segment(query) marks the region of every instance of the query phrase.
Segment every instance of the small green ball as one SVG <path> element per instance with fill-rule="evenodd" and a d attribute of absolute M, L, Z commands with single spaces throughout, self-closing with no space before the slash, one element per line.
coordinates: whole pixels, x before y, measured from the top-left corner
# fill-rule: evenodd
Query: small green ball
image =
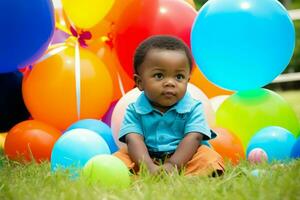
<path fill-rule="evenodd" d="M 83 177 L 85 177 L 88 181 L 89 182 L 93 184 L 98 184 L 105 187 L 110 188 L 128 188 L 130 184 L 130 173 L 127 167 L 121 160 L 114 156 L 110 155 L 97 155 L 90 159 L 85 165 L 83 169 Z"/>

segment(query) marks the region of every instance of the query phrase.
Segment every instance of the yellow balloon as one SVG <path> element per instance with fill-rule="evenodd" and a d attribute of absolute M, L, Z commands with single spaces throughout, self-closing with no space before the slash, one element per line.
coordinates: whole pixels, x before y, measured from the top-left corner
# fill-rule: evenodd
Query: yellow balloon
<path fill-rule="evenodd" d="M 74 24 L 75 25 L 80 28 L 90 28 L 97 24 L 99 21 L 103 19 L 110 10 L 114 4 L 115 0 L 83 0 L 85 1 L 79 0 L 62 0 L 63 9 L 64 9 L 66 13 L 69 18 Z"/>
<path fill-rule="evenodd" d="M 4 148 L 4 144 L 6 137 L 7 133 L 0 133 L 0 149 L 3 149 Z"/>

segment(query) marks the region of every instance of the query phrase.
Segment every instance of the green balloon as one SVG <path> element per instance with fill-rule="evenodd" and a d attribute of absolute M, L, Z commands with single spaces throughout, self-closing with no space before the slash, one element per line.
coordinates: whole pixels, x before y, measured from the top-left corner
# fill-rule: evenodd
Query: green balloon
<path fill-rule="evenodd" d="M 259 130 L 265 127 L 270 126 L 279 126 L 287 129 L 296 136 L 300 133 L 300 125 L 298 120 L 296 114 L 291 107 L 281 96 L 276 93 L 266 89 L 255 89 L 257 90 L 245 91 L 241 91 L 236 93 L 232 95 L 224 101 L 217 111 L 216 116 L 216 122 L 218 126 L 226 128 L 230 130 L 238 136 L 239 136 L 242 141 L 244 148 L 246 149 L 248 143 L 253 135 Z"/>
<path fill-rule="evenodd" d="M 84 166 L 82 175 L 87 179 L 89 183 L 96 184 L 98 184 L 104 187 L 111 188 L 128 188 L 130 184 L 130 173 L 127 167 L 121 160 L 114 156 L 110 155 L 97 155 L 90 159 Z"/>

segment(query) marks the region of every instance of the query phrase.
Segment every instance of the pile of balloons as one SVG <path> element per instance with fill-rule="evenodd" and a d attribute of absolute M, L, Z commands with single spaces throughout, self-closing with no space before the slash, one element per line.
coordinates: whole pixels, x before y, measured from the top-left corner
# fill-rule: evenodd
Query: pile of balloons
<path fill-rule="evenodd" d="M 118 140 L 118 134 L 127 105 L 135 100 L 141 92 L 134 87 L 132 60 L 135 49 L 139 43 L 150 36 L 161 34 L 171 35 L 179 37 L 191 48 L 195 61 L 188 89 L 192 96 L 203 103 L 206 117 L 210 127 L 220 136 L 211 141 L 211 146 L 225 158 L 237 165 L 239 160 L 247 158 L 255 163 L 264 161 L 285 160 L 299 157 L 299 141 L 300 125 L 295 113 L 285 100 L 277 94 L 261 87 L 269 83 L 285 69 L 289 62 L 295 46 L 295 33 L 293 24 L 287 12 L 278 1 L 270 0 L 259 1 L 253 0 L 209 0 L 197 14 L 192 0 L 89 0 L 85 1 L 55 0 L 54 7 L 51 0 L 31 0 L 29 7 L 23 0 L 2 0 L 0 4 L 0 27 L 6 28 L 0 34 L 3 40 L 0 46 L 0 132 L 8 132 L 4 144 L 4 152 L 9 158 L 23 162 L 34 160 L 40 162 L 46 160 L 50 161 L 52 170 L 75 168 L 70 171 L 74 177 L 81 173 L 91 182 L 98 182 L 107 186 L 118 184 L 109 174 L 119 174 L 122 179 L 119 183 L 121 188 L 129 185 L 128 170 L 117 160 L 110 155 L 123 146 Z M 107 162 L 109 166 L 102 165 Z"/>

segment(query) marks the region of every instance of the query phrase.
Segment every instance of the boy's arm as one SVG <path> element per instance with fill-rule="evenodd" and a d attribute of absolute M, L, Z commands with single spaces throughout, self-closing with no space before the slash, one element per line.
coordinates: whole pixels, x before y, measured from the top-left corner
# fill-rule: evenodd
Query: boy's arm
<path fill-rule="evenodd" d="M 151 174 L 154 174 L 158 172 L 159 168 L 152 160 L 149 155 L 148 150 L 144 142 L 144 137 L 141 135 L 133 133 L 130 133 L 126 135 L 126 141 L 128 148 L 128 152 L 131 159 L 140 166 L 142 163 L 146 163 L 145 164 Z"/>
<path fill-rule="evenodd" d="M 187 134 L 179 144 L 174 154 L 167 160 L 166 161 L 163 167 L 168 171 L 171 171 L 174 167 L 178 169 L 182 168 L 192 157 L 196 152 L 199 146 L 200 146 L 200 142 L 202 141 L 203 135 L 200 133 L 196 132 L 192 132 L 192 133 Z"/>

